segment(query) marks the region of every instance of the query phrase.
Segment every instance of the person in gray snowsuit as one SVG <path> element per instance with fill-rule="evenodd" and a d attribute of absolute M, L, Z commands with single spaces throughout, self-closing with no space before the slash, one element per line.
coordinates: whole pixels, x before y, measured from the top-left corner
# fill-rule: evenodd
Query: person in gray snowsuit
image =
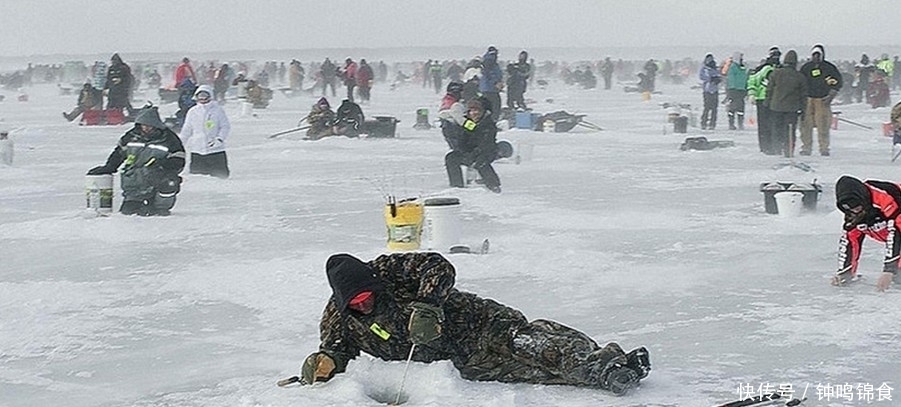
<path fill-rule="evenodd" d="M 301 367 L 301 384 L 332 380 L 335 374 L 345 372 L 348 362 L 364 352 L 384 360 L 406 360 L 412 349 L 412 360 L 426 363 L 449 359 L 466 380 L 570 385 L 599 388 L 620 395 L 635 387 L 650 371 L 649 354 L 643 346 L 627 354 L 614 342 L 603 347 L 582 332 L 550 320 L 528 321 L 521 312 L 492 300 L 454 289 L 455 270 L 452 264 L 439 253 L 412 252 L 383 255 L 367 263 L 347 254 L 335 254 L 327 260 L 326 270 L 332 293 L 323 313 L 320 326 L 321 345 L 318 351 L 308 356 Z"/>
<path fill-rule="evenodd" d="M 185 166 L 185 150 L 178 136 L 162 123 L 156 107 L 142 109 L 135 120 L 135 126 L 124 135 L 120 139 L 104 165 L 95 167 L 88 171 L 88 175 L 113 174 L 122 166 L 121 183 L 124 199 L 119 212 L 128 215 L 136 214 L 142 216 L 168 216 L 175 203 L 176 195 L 180 190 L 181 178 L 179 174 Z"/>

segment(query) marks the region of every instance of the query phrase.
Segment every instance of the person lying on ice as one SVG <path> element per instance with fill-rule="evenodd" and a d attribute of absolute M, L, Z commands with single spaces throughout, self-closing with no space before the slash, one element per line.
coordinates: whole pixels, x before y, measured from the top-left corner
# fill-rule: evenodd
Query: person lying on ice
<path fill-rule="evenodd" d="M 901 239 L 898 235 L 898 223 L 901 218 L 901 188 L 897 183 L 884 181 L 870 180 L 863 182 L 851 176 L 842 176 L 836 183 L 836 205 L 844 214 L 844 229 L 839 246 L 839 268 L 831 284 L 838 286 L 845 285 L 855 281 L 863 240 L 867 236 L 886 244 L 883 271 L 877 281 L 876 286 L 878 291 L 885 291 L 893 281 L 901 283 L 898 276 L 899 262 L 901 258 Z"/>
<path fill-rule="evenodd" d="M 385 360 L 406 360 L 413 346 L 412 360 L 426 363 L 449 359 L 466 380 L 570 385 L 599 388 L 620 395 L 635 387 L 650 371 L 649 353 L 643 346 L 626 354 L 619 345 L 612 342 L 603 347 L 582 332 L 550 320 L 528 321 L 521 312 L 489 299 L 454 289 L 455 270 L 452 264 L 439 253 L 410 252 L 384 255 L 366 263 L 348 254 L 335 254 L 326 261 L 326 273 L 333 292 L 325 308 L 320 325 L 320 350 L 308 356 L 301 367 L 301 384 L 331 380 L 335 374 L 344 372 L 349 361 L 357 357 L 361 351 Z"/>

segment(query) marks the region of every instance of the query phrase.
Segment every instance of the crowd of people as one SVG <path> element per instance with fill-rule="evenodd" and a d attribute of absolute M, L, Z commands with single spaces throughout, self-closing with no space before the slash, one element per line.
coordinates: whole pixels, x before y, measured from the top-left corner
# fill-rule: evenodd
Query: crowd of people
<path fill-rule="evenodd" d="M 642 346 L 627 353 L 615 342 L 602 346 L 579 330 L 548 320 L 529 321 L 517 310 L 454 288 L 455 268 L 438 253 L 405 253 L 381 256 L 367 263 L 349 254 L 333 255 L 325 265 L 332 294 L 321 320 L 321 347 L 303 362 L 300 381 L 305 384 L 329 380 L 346 370 L 349 361 L 364 352 L 386 360 L 451 361 L 464 379 L 584 386 L 625 394 L 650 373 L 650 353 Z M 226 148 L 232 125 L 222 105 L 233 96 L 262 109 L 268 104 L 267 91 L 274 81 L 292 91 L 322 95 L 300 123 L 309 141 L 334 136 L 357 137 L 366 121 L 361 105 L 370 103 L 373 84 L 388 81 L 388 66 L 381 60 L 374 69 L 365 59 L 346 58 L 340 67 L 327 58 L 306 68 L 296 59 L 286 63 L 266 62 L 254 75 L 247 75 L 250 64 L 211 62 L 196 69 L 187 57 L 170 71 L 178 93 L 179 119 L 173 126 L 164 122 L 155 106 L 132 107 L 132 94 L 140 81 L 163 87 L 162 75 L 155 69 L 134 71 L 115 53 L 108 63 L 97 63 L 79 92 L 75 109 L 62 115 L 71 122 L 90 109 L 120 110 L 134 117 L 134 126 L 120 138 L 104 164 L 90 169 L 88 175 L 121 173 L 122 215 L 169 216 L 181 189 L 182 173 L 187 164 L 189 173 L 227 179 L 230 175 Z M 709 52 L 696 67 L 703 106 L 699 127 L 705 131 L 716 130 L 722 88 L 729 130 L 744 130 L 747 99 L 755 102 L 759 150 L 766 155 L 811 155 L 815 146 L 821 156 L 830 157 L 831 105 L 851 88 L 849 100 L 884 107 L 889 93 L 869 92 L 875 84 L 887 88 L 896 81 L 898 61 L 884 54 L 873 64 L 865 53 L 847 76 L 848 65 L 827 61 L 825 47 L 817 43 L 802 62 L 797 51 L 771 47 L 758 65 L 752 68 L 738 51 L 721 63 Z M 465 188 L 464 166 L 478 173 L 484 188 L 500 194 L 502 183 L 492 164 L 498 158 L 497 123 L 503 108 L 500 93 L 507 93 L 506 109 L 528 111 L 525 95 L 535 76 L 555 73 L 565 83 L 593 89 L 598 85 L 592 69 L 602 75 L 605 90 L 611 90 L 614 76 L 635 67 L 638 91 L 647 96 L 657 91 L 657 76 L 677 84 L 693 63 L 647 60 L 628 69 L 623 61 L 613 62 L 609 57 L 594 64 L 565 65 L 551 62 L 536 66 L 525 49 L 505 65 L 496 46 L 489 46 L 484 54 L 467 61 L 429 61 L 416 65 L 414 79 L 399 72 L 394 86 L 421 78 L 423 88 L 445 91 L 437 113 L 449 151 L 443 159 L 450 187 Z M 885 261 L 876 289 L 884 290 L 898 281 L 901 252 L 896 226 L 901 219 L 901 184 L 842 176 L 835 185 L 836 207 L 846 216 L 839 250 L 841 264 L 831 284 L 839 286 L 855 282 L 862 244 L 866 235 L 886 244 Z M 339 84 L 347 91 L 340 106 L 334 111 L 326 96 L 336 97 Z M 901 103 L 891 113 L 895 131 L 901 134 Z M 7 132 L 2 132 L 0 142 L 8 143 Z M 800 126 L 800 147 L 795 143 Z"/>

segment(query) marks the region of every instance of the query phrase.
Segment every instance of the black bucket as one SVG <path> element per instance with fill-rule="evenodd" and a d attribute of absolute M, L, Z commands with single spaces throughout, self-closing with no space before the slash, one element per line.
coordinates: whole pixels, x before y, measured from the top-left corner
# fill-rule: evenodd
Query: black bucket
<path fill-rule="evenodd" d="M 764 195 L 765 212 L 769 214 L 778 214 L 778 209 L 775 198 L 776 193 L 787 191 L 798 192 L 803 193 L 802 201 L 803 209 L 807 211 L 816 211 L 819 195 L 822 191 L 822 187 L 818 184 L 812 183 L 767 182 L 760 185 L 760 190 Z"/>

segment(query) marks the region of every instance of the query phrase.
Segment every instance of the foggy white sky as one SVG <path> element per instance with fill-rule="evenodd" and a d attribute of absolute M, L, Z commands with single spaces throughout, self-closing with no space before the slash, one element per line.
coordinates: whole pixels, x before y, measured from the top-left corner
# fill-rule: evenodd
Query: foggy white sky
<path fill-rule="evenodd" d="M 696 46 L 798 44 L 854 45 L 898 45 L 901 41 L 901 26 L 896 18 L 879 17 L 901 11 L 898 0 L 798 0 L 764 1 L 710 0 L 671 1 L 545 0 L 468 0 L 442 1 L 416 0 L 160 0 L 129 1 L 119 0 L 3 0 L 0 22 L 0 56 L 126 52 L 203 52 L 248 49 L 291 49 L 424 46 L 451 45 L 474 46 L 548 47 L 565 46 L 586 47 L 686 45 Z"/>

